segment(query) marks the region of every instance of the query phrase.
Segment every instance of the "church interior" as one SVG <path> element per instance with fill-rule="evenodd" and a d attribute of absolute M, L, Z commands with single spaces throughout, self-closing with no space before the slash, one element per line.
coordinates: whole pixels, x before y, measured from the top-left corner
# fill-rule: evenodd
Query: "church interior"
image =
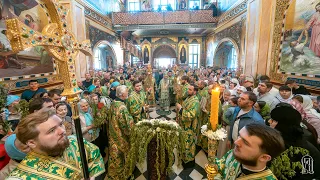
<path fill-rule="evenodd" d="M 0 179 L 111 179 L 120 180 L 129 178 L 138 180 L 157 179 L 185 180 L 220 179 L 320 179 L 320 120 L 320 20 L 320 0 L 0 0 L 0 138 Z M 49 127 L 60 120 L 62 125 L 52 127 L 53 134 L 47 133 L 42 126 Z M 38 124 L 31 123 L 33 118 Z M 48 118 L 42 121 L 40 117 Z"/>

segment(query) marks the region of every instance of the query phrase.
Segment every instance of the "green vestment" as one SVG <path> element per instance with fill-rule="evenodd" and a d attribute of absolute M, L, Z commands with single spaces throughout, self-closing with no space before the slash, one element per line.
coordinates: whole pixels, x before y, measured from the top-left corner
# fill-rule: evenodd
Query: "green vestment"
<path fill-rule="evenodd" d="M 117 99 L 112 103 L 111 108 L 112 115 L 109 124 L 109 149 L 108 172 L 108 179 L 114 179 L 119 180 L 126 179 L 126 175 L 125 164 L 130 147 L 130 141 L 129 143 L 130 135 L 130 130 L 134 124 L 133 118 L 129 113 L 125 104 L 121 100 Z"/>
<path fill-rule="evenodd" d="M 275 180 L 277 179 L 274 175 L 270 169 L 266 169 L 260 172 L 255 173 L 247 175 L 243 174 L 241 171 L 241 165 L 235 158 L 233 154 L 233 150 L 229 150 L 221 159 L 215 159 L 215 163 L 217 166 L 219 174 L 213 179 L 218 180 Z"/>
<path fill-rule="evenodd" d="M 193 161 L 195 157 L 196 144 L 196 136 L 198 125 L 198 121 L 200 110 L 200 106 L 199 101 L 196 95 L 187 98 L 182 104 L 182 112 L 180 125 L 185 132 L 186 134 L 186 150 L 185 155 L 183 161 L 186 163 L 190 161 Z"/>
<path fill-rule="evenodd" d="M 130 95 L 127 101 L 127 105 L 129 112 L 132 116 L 134 120 L 135 124 L 136 123 L 140 121 L 144 118 L 146 118 L 146 113 L 143 107 L 144 107 L 147 100 L 146 101 L 146 96 L 145 92 L 141 91 L 140 91 L 139 95 L 137 92 L 133 91 Z"/>
<path fill-rule="evenodd" d="M 18 179 L 25 180 L 48 180 L 46 179 L 55 180 L 79 180 L 83 179 L 82 167 L 78 143 L 75 136 L 69 136 L 68 138 L 70 143 L 69 147 L 65 150 L 62 156 L 56 157 L 52 157 L 39 154 L 32 151 L 28 153 L 24 160 L 11 172 L 8 178 Z M 96 177 L 105 172 L 104 162 L 100 154 L 99 148 L 93 144 L 90 143 L 84 139 L 84 145 L 86 152 L 87 161 L 90 174 L 90 177 Z"/>

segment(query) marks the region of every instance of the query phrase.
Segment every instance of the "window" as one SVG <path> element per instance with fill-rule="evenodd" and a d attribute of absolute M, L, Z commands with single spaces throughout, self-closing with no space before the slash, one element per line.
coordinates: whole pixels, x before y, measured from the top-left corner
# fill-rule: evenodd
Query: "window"
<path fill-rule="evenodd" d="M 198 68 L 198 66 L 200 58 L 200 44 L 190 44 L 189 47 L 189 66 L 193 68 Z"/>
<path fill-rule="evenodd" d="M 158 10 L 159 6 L 160 6 L 162 11 L 166 11 L 167 10 L 167 6 L 170 4 L 172 8 L 172 10 L 175 10 L 175 0 L 155 0 L 154 3 L 154 9 L 157 10 Z"/>
<path fill-rule="evenodd" d="M 101 51 L 98 47 L 94 52 L 94 68 L 97 69 L 101 69 Z"/>
<path fill-rule="evenodd" d="M 200 2 L 202 1 L 199 0 L 189 0 L 189 9 L 198 10 L 199 10 L 201 6 L 200 7 Z"/>
<path fill-rule="evenodd" d="M 131 65 L 138 64 L 140 62 L 139 58 L 136 57 L 132 55 L 131 57 L 132 61 Z"/>
<path fill-rule="evenodd" d="M 130 12 L 136 11 L 140 11 L 140 7 L 139 0 L 128 0 L 128 11 L 132 11 Z"/>
<path fill-rule="evenodd" d="M 231 52 L 231 68 L 237 68 L 237 54 L 234 47 L 232 47 Z"/>

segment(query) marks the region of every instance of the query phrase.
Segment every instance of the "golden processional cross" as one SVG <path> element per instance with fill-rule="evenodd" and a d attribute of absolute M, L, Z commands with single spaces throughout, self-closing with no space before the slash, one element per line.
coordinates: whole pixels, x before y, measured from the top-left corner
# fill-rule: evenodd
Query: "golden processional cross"
<path fill-rule="evenodd" d="M 78 43 L 73 34 L 67 27 L 67 21 L 66 19 L 68 10 L 59 4 L 57 0 L 42 0 L 37 2 L 44 11 L 48 19 L 49 24 L 44 27 L 41 33 L 34 30 L 17 19 L 10 19 L 6 21 L 7 28 L 7 32 L 6 34 L 12 46 L 12 51 L 17 52 L 37 46 L 43 46 L 50 55 L 58 61 L 59 74 L 61 75 L 63 81 L 64 87 L 63 95 L 67 96 L 71 102 L 81 90 L 77 85 L 75 66 L 75 59 L 79 51 L 80 51 L 87 55 L 92 55 L 90 40 L 86 40 L 81 43 Z"/>
<path fill-rule="evenodd" d="M 73 110 L 73 117 L 75 122 L 76 132 L 79 148 L 83 172 L 83 176 L 85 180 L 89 179 L 88 163 L 87 163 L 82 134 L 81 127 L 76 104 L 78 100 L 77 94 L 82 90 L 77 86 L 75 62 L 74 61 L 79 51 L 91 56 L 92 53 L 91 48 L 90 41 L 86 40 L 81 43 L 78 43 L 73 34 L 67 27 L 67 9 L 60 5 L 57 0 L 43 0 L 38 2 L 41 7 L 44 11 L 48 19 L 49 24 L 44 27 L 41 33 L 32 29 L 17 19 L 10 19 L 6 21 L 7 29 L 6 35 L 11 45 L 13 53 L 37 46 L 43 46 L 50 55 L 58 61 L 59 73 L 61 75 L 64 85 L 63 95 L 67 96 Z"/>

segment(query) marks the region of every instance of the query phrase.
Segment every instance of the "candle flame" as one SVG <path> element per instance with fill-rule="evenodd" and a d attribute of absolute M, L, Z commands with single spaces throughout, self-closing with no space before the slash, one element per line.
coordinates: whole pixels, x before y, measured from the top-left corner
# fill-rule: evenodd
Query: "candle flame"
<path fill-rule="evenodd" d="M 217 87 L 216 86 L 215 91 L 220 91 L 219 87 Z"/>

